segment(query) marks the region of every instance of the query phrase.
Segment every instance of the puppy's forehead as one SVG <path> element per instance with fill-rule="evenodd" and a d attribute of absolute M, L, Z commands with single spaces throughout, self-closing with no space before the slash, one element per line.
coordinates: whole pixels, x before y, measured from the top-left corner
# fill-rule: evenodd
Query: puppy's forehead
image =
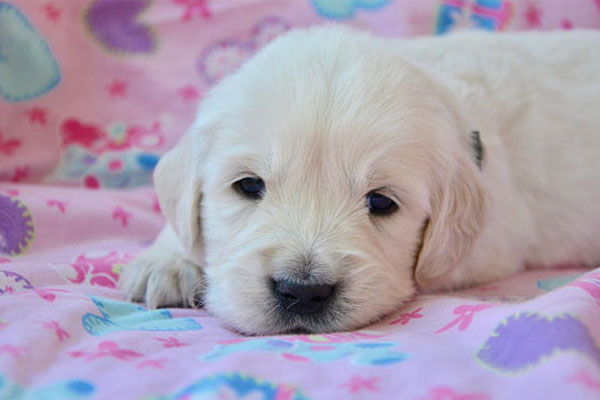
<path fill-rule="evenodd" d="M 374 47 L 377 43 L 376 39 L 361 36 L 348 38 L 336 32 L 329 32 L 326 37 L 313 32 L 304 32 L 281 39 L 261 52 L 224 85 L 221 95 L 229 108 L 227 147 L 235 143 L 246 147 L 247 153 L 265 158 L 272 164 L 288 168 L 290 163 L 310 161 L 316 168 L 321 161 L 357 164 L 372 162 L 374 155 L 397 147 L 413 153 L 422 149 L 415 137 L 427 135 L 429 116 L 423 111 L 427 102 L 427 83 L 416 68 L 399 60 L 398 56 Z"/>
<path fill-rule="evenodd" d="M 414 117 L 414 106 L 419 94 L 426 91 L 416 69 L 399 61 L 397 56 L 383 52 L 375 52 L 361 40 L 355 39 L 348 44 L 343 42 L 343 37 L 329 37 L 333 34 L 328 31 L 327 41 L 320 37 L 307 34 L 298 38 L 293 35 L 283 39 L 261 53 L 244 67 L 237 76 L 238 112 L 248 123 L 248 128 L 257 133 L 278 131 L 280 140 L 291 141 L 301 141 L 309 136 L 314 140 L 326 135 L 329 140 L 346 139 L 350 131 L 377 131 L 383 134 L 391 124 L 400 122 L 409 123 Z"/>

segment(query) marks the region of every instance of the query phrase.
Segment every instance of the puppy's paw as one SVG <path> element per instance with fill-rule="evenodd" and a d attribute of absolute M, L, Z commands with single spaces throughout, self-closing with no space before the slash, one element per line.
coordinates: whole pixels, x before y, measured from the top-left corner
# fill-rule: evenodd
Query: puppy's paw
<path fill-rule="evenodd" d="M 130 301 L 145 301 L 148 308 L 185 307 L 196 307 L 201 305 L 204 288 L 204 276 L 200 267 L 184 259 L 175 253 L 167 251 L 161 252 L 149 250 L 141 254 L 124 268 L 119 281 L 120 288 L 126 292 Z"/>

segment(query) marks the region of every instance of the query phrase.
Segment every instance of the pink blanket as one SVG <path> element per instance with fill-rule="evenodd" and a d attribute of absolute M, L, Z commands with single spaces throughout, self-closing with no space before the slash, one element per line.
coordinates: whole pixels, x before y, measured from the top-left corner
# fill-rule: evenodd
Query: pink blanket
<path fill-rule="evenodd" d="M 600 2 L 596 0 L 548 1 L 455 0 L 407 2 L 384 0 L 294 0 L 277 2 L 264 0 L 154 0 L 24 1 L 0 2 L 0 317 L 0 399 L 60 399 L 83 398 L 114 399 L 300 399 L 365 398 L 431 400 L 544 399 L 600 399 L 600 270 L 531 271 L 472 290 L 422 297 L 375 324 L 358 331 L 321 335 L 242 337 L 223 328 L 219 321 L 203 310 L 150 310 L 127 302 L 115 287 L 121 267 L 151 242 L 164 224 L 150 181 L 151 171 L 161 154 L 176 141 L 192 119 L 196 106 L 207 89 L 276 35 L 290 28 L 334 20 L 361 26 L 387 36 L 445 33 L 458 28 L 502 29 L 600 27 Z"/>

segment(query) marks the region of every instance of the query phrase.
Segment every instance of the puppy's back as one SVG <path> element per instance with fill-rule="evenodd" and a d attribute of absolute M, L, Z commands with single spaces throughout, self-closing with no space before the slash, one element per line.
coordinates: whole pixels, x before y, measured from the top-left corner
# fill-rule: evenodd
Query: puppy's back
<path fill-rule="evenodd" d="M 500 34 L 479 32 L 462 33 L 439 38 L 394 41 L 393 48 L 434 75 L 458 98 L 470 126 L 479 131 L 488 151 L 488 165 L 484 173 L 496 202 L 510 204 L 506 209 L 513 216 L 521 211 L 525 217 L 516 222 L 508 215 L 505 222 L 513 224 L 516 247 L 529 255 L 526 263 L 532 265 L 555 265 L 561 263 L 578 263 L 591 265 L 600 261 L 600 120 L 600 33 L 592 31 L 561 31 Z M 501 180 L 508 186 L 502 192 L 496 188 Z"/>

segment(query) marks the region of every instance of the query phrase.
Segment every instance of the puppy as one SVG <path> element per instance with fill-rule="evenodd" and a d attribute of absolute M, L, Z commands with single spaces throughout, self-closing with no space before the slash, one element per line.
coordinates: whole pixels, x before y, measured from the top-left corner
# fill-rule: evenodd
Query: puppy
<path fill-rule="evenodd" d="M 145 300 L 149 307 L 204 305 L 230 327 L 247 334 L 338 331 L 359 328 L 398 308 L 418 292 L 451 289 L 484 283 L 530 267 L 548 267 L 564 264 L 592 266 L 600 261 L 600 33 L 586 31 L 509 34 L 467 33 L 445 37 L 402 40 L 379 39 L 347 28 L 329 27 L 294 31 L 277 39 L 211 91 L 202 104 L 196 123 L 174 148 L 161 159 L 154 174 L 158 197 L 168 224 L 155 242 L 123 271 L 121 286 L 133 300 Z"/>

